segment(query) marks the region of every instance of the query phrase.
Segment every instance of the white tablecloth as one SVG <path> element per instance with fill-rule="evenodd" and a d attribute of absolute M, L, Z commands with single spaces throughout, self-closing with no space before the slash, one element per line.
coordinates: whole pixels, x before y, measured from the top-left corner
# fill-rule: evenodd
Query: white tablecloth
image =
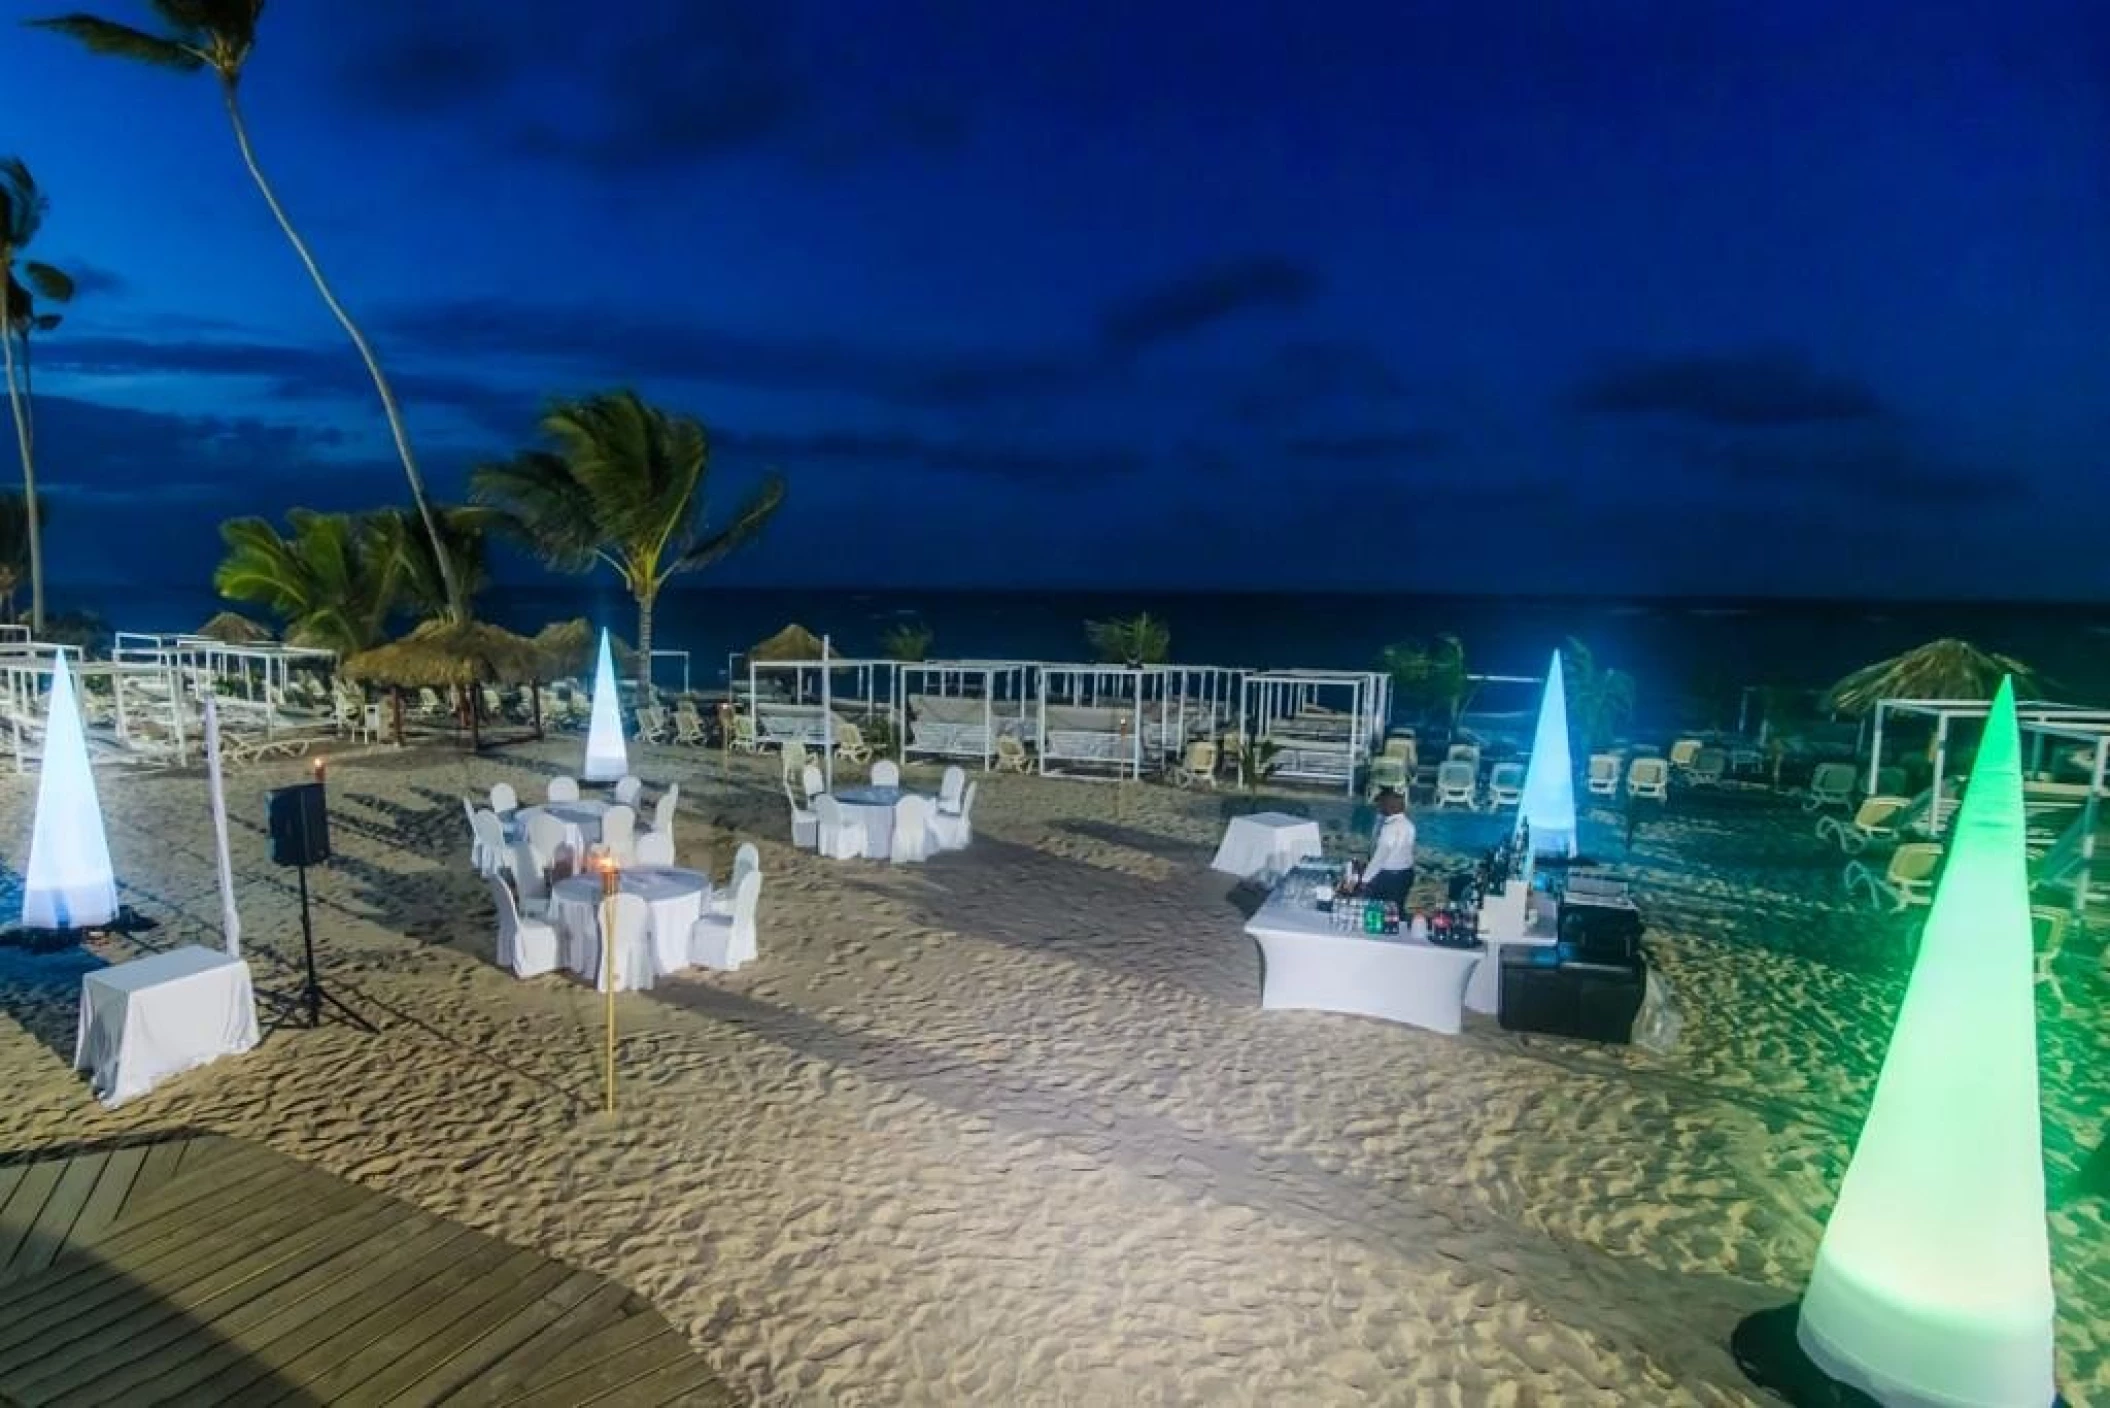
<path fill-rule="evenodd" d="M 864 825 L 866 838 L 865 857 L 880 860 L 890 859 L 894 820 L 894 808 L 903 797 L 913 794 L 911 789 L 896 787 L 862 787 L 843 789 L 834 794 L 847 820 L 861 821 Z"/>
<path fill-rule="evenodd" d="M 1312 909 L 1295 909 L 1272 897 L 1245 927 L 1264 955 L 1263 1008 L 1297 1008 L 1365 1015 L 1415 1025 L 1449 1035 L 1460 1031 L 1467 982 L 1483 957 L 1478 951 L 1446 948 L 1400 936 L 1377 937 L 1331 929 L 1329 916 Z"/>
<path fill-rule="evenodd" d="M 702 913 L 711 889 L 707 876 L 686 869 L 630 868 L 620 873 L 620 890 L 642 896 L 648 904 L 648 933 L 653 959 L 652 971 L 638 972 L 635 964 L 618 963 L 618 987 L 623 990 L 650 988 L 655 978 L 690 967 L 689 950 L 691 928 Z M 580 875 L 558 882 L 552 893 L 551 917 L 561 936 L 564 967 L 599 985 L 601 978 L 601 878 L 596 875 Z"/>
<path fill-rule="evenodd" d="M 1553 919 L 1557 911 L 1549 895 L 1529 896 L 1522 879 L 1511 879 L 1502 895 L 1489 896 L 1483 901 L 1480 918 L 1481 936 L 1486 949 L 1485 959 L 1474 972 L 1466 993 L 1466 1006 L 1477 1013 L 1494 1014 L 1499 1011 L 1500 983 L 1503 950 L 1509 947 L 1547 947 L 1557 943 Z M 1539 913 L 1535 916 L 1528 914 L 1528 901 L 1535 897 Z"/>
<path fill-rule="evenodd" d="M 609 804 L 596 800 L 582 800 L 574 802 L 548 803 L 522 808 L 515 815 L 514 830 L 508 833 L 508 840 L 527 840 L 529 820 L 536 815 L 547 814 L 564 824 L 566 841 L 575 862 L 582 862 L 588 849 L 599 842 L 601 833 L 601 819 Z"/>
<path fill-rule="evenodd" d="M 1212 869 L 1248 879 L 1282 874 L 1303 858 L 1322 854 L 1322 838 L 1317 822 L 1281 813 L 1266 812 L 1232 818 L 1212 863 Z"/>
<path fill-rule="evenodd" d="M 245 961 L 203 947 L 187 946 L 86 974 L 83 980 L 74 1068 L 91 1072 L 91 1088 L 111 1108 L 144 1093 L 164 1078 L 256 1046 L 259 1036 L 251 976 Z"/>

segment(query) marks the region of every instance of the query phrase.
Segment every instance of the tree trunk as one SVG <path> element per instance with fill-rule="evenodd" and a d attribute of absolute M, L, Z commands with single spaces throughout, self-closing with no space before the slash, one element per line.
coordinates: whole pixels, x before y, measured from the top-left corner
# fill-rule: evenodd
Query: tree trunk
<path fill-rule="evenodd" d="M 235 79 L 222 78 L 223 97 L 243 161 L 272 214 L 309 275 L 323 301 L 355 346 L 376 388 L 417 509 L 432 544 L 450 607 L 458 613 L 466 613 L 467 606 L 413 451 L 399 405 L 371 344 L 336 296 L 307 245 L 290 220 L 256 158 L 239 103 Z"/>
<path fill-rule="evenodd" d="M 636 596 L 639 609 L 638 670 L 638 681 L 640 692 L 640 703 L 649 703 L 651 684 L 651 656 L 653 637 L 653 620 L 656 590 L 649 589 Z"/>
<path fill-rule="evenodd" d="M 31 630 L 33 638 L 42 638 L 45 619 L 41 543 L 31 435 L 25 404 L 25 394 L 17 376 L 14 335 L 4 311 L 0 311 L 0 357 L 4 357 L 6 382 L 22 465 L 25 490 L 25 518 L 28 539 L 31 592 Z M 0 264 L 0 305 L 5 303 L 4 290 L 12 273 L 5 264 Z"/>

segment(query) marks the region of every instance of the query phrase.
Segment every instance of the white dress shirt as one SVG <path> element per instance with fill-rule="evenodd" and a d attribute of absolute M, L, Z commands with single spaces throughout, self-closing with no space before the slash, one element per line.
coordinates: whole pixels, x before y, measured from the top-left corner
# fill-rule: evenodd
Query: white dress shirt
<path fill-rule="evenodd" d="M 1414 825 L 1405 813 L 1384 817 L 1377 831 L 1374 850 L 1366 868 L 1367 875 L 1385 871 L 1413 870 L 1416 836 Z"/>

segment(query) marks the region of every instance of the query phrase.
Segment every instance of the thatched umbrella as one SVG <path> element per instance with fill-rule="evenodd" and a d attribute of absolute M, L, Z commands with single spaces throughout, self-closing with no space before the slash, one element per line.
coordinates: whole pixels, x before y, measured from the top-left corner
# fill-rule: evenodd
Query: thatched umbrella
<path fill-rule="evenodd" d="M 275 638 L 269 629 L 236 612 L 221 611 L 196 630 L 195 635 L 230 645 L 245 645 L 271 642 Z"/>
<path fill-rule="evenodd" d="M 427 622 L 400 640 L 355 655 L 344 662 L 340 672 L 354 682 L 386 685 L 395 688 L 448 688 L 468 691 L 472 749 L 480 746 L 479 713 L 475 689 L 484 684 L 532 684 L 545 677 L 543 654 L 531 640 L 486 623 Z M 401 737 L 400 698 L 397 702 L 397 735 Z"/>
<path fill-rule="evenodd" d="M 2016 659 L 1984 651 L 1960 639 L 1940 639 L 1853 672 L 1833 685 L 1826 695 L 1825 706 L 1833 712 L 1850 715 L 1865 715 L 1884 699 L 1991 700 L 2004 676 L 2014 675 L 2019 695 L 2035 685 L 2034 672 Z"/>
<path fill-rule="evenodd" d="M 819 660 L 824 652 L 822 639 L 796 623 L 787 626 L 766 640 L 754 646 L 748 653 L 751 659 L 763 662 L 798 662 Z"/>
<path fill-rule="evenodd" d="M 592 676 L 596 666 L 599 632 L 585 617 L 546 625 L 533 639 L 532 644 L 542 657 L 545 680 Z M 635 669 L 636 652 L 618 637 L 611 636 L 611 648 L 618 674 L 627 674 Z"/>

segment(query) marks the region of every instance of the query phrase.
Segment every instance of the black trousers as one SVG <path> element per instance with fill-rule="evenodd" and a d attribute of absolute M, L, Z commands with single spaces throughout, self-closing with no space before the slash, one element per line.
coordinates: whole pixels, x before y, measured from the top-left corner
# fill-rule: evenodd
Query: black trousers
<path fill-rule="evenodd" d="M 1411 891 L 1415 871 L 1411 868 L 1400 870 L 1386 870 L 1374 872 L 1365 878 L 1365 892 L 1372 899 L 1404 906 Z"/>

